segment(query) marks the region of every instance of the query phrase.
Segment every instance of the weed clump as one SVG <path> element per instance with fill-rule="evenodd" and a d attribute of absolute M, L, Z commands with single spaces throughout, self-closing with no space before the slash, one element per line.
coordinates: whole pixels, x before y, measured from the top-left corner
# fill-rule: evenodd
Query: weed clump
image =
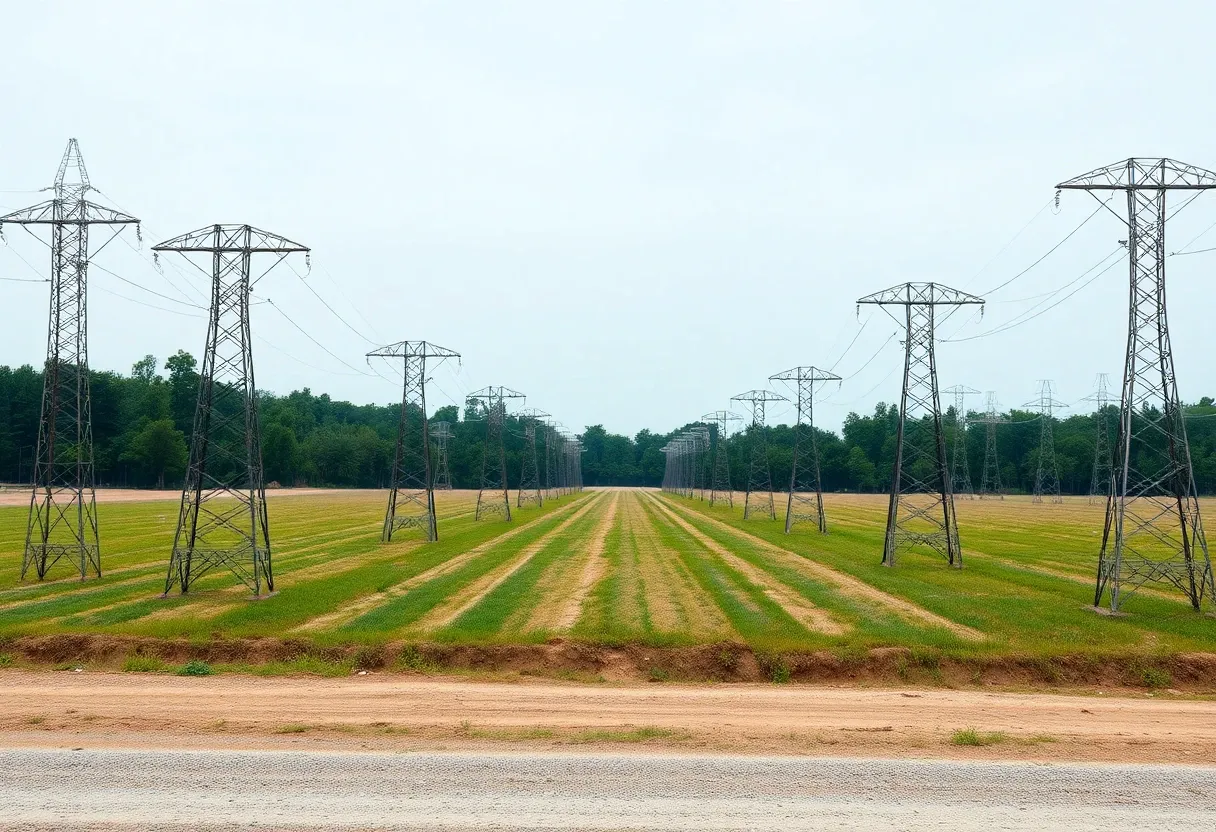
<path fill-rule="evenodd" d="M 6 668 L 12 666 L 13 662 L 13 657 L 9 654 L 0 654 L 0 668 Z"/>
<path fill-rule="evenodd" d="M 960 746 L 984 747 L 1004 743 L 1008 738 L 1004 732 L 981 732 L 973 728 L 956 730 L 951 736 L 950 741 L 951 745 Z"/>
<path fill-rule="evenodd" d="M 125 661 L 123 667 L 123 672 L 142 673 L 160 672 L 166 670 L 166 663 L 158 658 L 137 655 L 128 657 Z"/>
<path fill-rule="evenodd" d="M 438 669 L 437 665 L 431 660 L 415 645 L 407 645 L 402 648 L 399 656 L 398 663 L 401 668 L 421 673 L 433 673 Z"/>
<path fill-rule="evenodd" d="M 199 660 L 193 660 L 186 663 L 182 668 L 177 671 L 177 675 L 182 676 L 200 677 L 212 675 L 214 672 L 210 665 L 203 661 Z"/>
<path fill-rule="evenodd" d="M 385 667 L 386 661 L 383 648 L 379 645 L 363 645 L 356 650 L 353 657 L 353 665 L 356 670 L 377 670 Z"/>

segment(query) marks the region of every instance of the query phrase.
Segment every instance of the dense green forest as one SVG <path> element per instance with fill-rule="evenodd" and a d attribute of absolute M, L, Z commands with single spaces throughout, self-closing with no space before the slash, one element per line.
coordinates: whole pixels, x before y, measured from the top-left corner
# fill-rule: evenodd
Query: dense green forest
<path fill-rule="evenodd" d="M 136 364 L 129 375 L 94 370 L 90 375 L 98 485 L 136 487 L 179 486 L 184 472 L 198 386 L 197 359 L 181 350 L 162 364 L 150 355 Z M 388 480 L 401 405 L 356 405 L 305 389 L 281 396 L 260 391 L 259 408 L 267 480 L 284 485 L 383 487 Z M 896 405 L 878 404 L 872 414 L 848 414 L 840 434 L 818 430 L 824 488 L 836 491 L 883 491 L 889 482 L 898 412 Z M 582 463 L 586 485 L 660 485 L 664 471 L 663 445 L 693 424 L 665 433 L 642 431 L 632 438 L 611 433 L 596 424 L 580 435 L 586 449 Z M 0 482 L 21 483 L 30 481 L 42 390 L 41 372 L 27 365 L 18 368 L 0 367 Z M 1013 409 L 1005 414 L 1011 422 L 996 429 L 1002 484 L 1011 493 L 1033 488 L 1041 424 L 1037 414 Z M 1095 416 L 1086 414 L 1053 420 L 1061 486 L 1068 493 L 1087 493 L 1093 464 Z M 449 453 L 453 484 L 460 489 L 478 487 L 486 422 L 464 419 L 456 406 L 447 406 L 431 415 L 454 423 Z M 1211 397 L 1188 409 L 1188 430 L 1196 476 L 1201 492 L 1216 493 L 1216 418 Z M 773 482 L 779 487 L 789 479 L 794 432 L 789 425 L 766 427 Z M 513 485 L 519 474 L 524 443 L 522 427 L 509 416 L 506 434 L 508 466 Z M 983 461 L 985 436 L 982 427 L 968 431 L 970 469 L 977 487 Z M 731 443 L 732 475 L 737 489 L 746 482 L 746 435 Z M 948 426 L 947 447 L 953 449 L 953 428 Z M 945 424 L 953 426 L 953 410 L 949 410 Z M 1112 429 L 1116 408 L 1109 409 Z"/>

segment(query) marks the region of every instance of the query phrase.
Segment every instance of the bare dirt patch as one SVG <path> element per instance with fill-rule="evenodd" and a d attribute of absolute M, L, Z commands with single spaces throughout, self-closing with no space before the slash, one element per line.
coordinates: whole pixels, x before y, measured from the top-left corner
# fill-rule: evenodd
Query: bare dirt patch
<path fill-rule="evenodd" d="M 74 745 L 146 748 L 214 747 L 277 748 L 287 736 L 307 735 L 313 748 L 386 749 L 551 747 L 589 736 L 627 737 L 644 728 L 652 739 L 645 746 L 765 754 L 775 753 L 1135 762 L 1216 763 L 1216 702 L 1117 696 L 1087 697 L 1002 692 L 728 685 L 697 687 L 671 685 L 587 686 L 534 681 L 509 684 L 380 675 L 334 679 L 267 679 L 233 676 L 190 678 L 151 675 L 0 672 L 0 742 L 7 746 L 56 746 L 68 736 Z M 1003 736 L 1006 741 L 982 747 L 954 745 L 951 734 L 968 726 Z"/>
<path fill-rule="evenodd" d="M 542 630 L 560 632 L 567 632 L 572 629 L 581 614 L 583 605 L 590 592 L 606 572 L 603 553 L 607 537 L 616 520 L 622 492 L 613 491 L 608 505 L 581 554 L 581 571 L 578 558 L 565 571 L 565 579 L 559 577 L 536 588 L 543 597 L 561 600 L 560 603 L 541 603 L 534 610 L 523 628 L 526 631 Z"/>

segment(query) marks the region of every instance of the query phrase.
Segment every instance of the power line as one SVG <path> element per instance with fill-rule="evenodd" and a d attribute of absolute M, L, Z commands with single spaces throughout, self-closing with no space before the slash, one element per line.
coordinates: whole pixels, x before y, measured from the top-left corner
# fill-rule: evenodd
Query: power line
<path fill-rule="evenodd" d="M 293 265 L 288 264 L 292 271 L 313 296 L 339 321 L 352 332 L 365 341 L 373 346 L 377 346 L 376 342 L 366 336 L 348 322 L 323 298 L 316 291 L 303 276 L 296 271 Z"/>
<path fill-rule="evenodd" d="M 113 296 L 145 307 L 172 314 L 194 318 L 201 318 L 206 316 L 163 307 L 126 296 L 100 286 L 95 286 L 97 290 Z"/>
<path fill-rule="evenodd" d="M 323 345 L 292 319 L 276 304 L 271 299 L 267 298 L 266 302 L 282 315 L 290 324 L 321 349 L 344 366 L 358 374 L 369 377 L 374 375 L 370 373 L 362 372 L 342 359 Z"/>
<path fill-rule="evenodd" d="M 205 311 L 207 307 L 174 298 L 147 288 L 114 272 L 107 268 L 96 263 L 91 263 L 92 266 L 140 290 L 169 301 Z"/>

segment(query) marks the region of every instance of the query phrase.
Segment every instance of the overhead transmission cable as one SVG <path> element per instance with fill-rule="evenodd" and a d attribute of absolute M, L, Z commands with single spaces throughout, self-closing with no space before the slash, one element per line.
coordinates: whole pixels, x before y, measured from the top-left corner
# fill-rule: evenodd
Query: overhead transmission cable
<path fill-rule="evenodd" d="M 273 300 L 266 298 L 266 302 L 288 321 L 291 325 L 327 354 L 349 369 L 360 375 L 370 377 L 374 374 L 361 371 L 357 368 L 351 365 L 331 351 L 299 325 L 278 306 Z"/>

